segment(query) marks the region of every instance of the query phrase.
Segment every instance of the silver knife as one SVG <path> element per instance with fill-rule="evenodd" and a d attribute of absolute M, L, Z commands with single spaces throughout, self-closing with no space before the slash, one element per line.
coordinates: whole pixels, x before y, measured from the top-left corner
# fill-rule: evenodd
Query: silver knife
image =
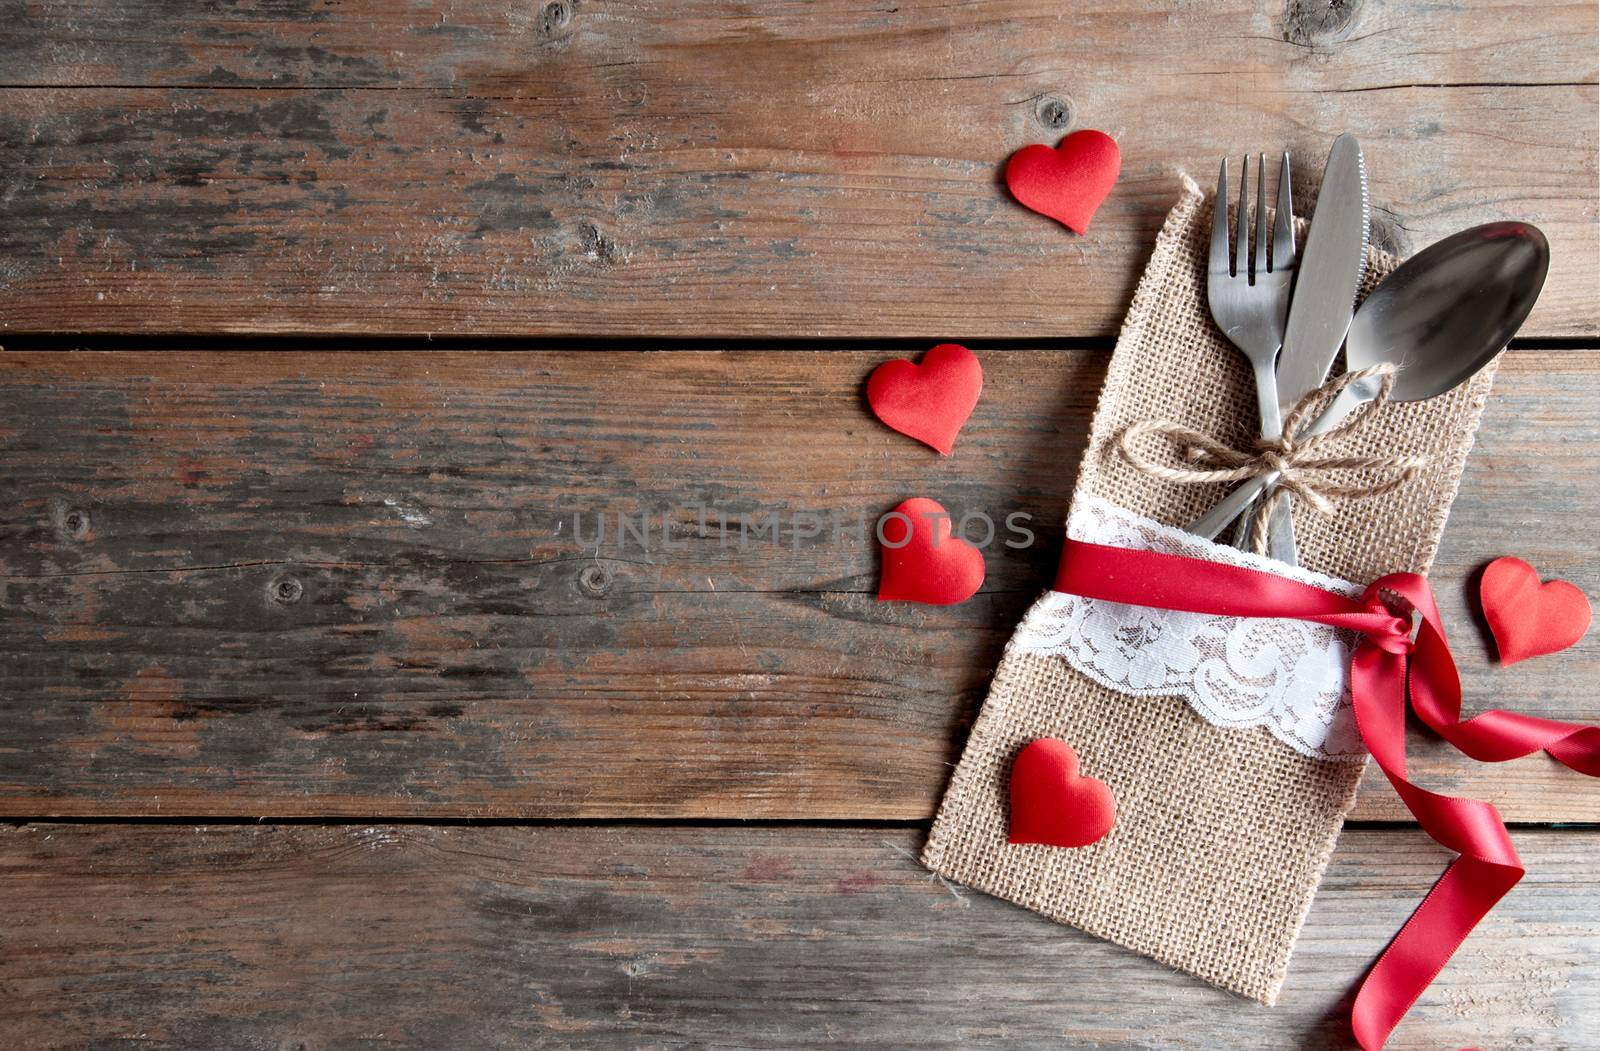
<path fill-rule="evenodd" d="M 1364 272 L 1370 212 L 1365 164 L 1360 144 L 1352 134 L 1340 134 L 1330 150 L 1292 296 L 1283 345 L 1276 369 L 1277 398 L 1286 413 L 1300 398 L 1325 383 L 1330 368 L 1345 339 L 1355 311 L 1355 296 Z M 1292 565 L 1298 564 L 1291 515 L 1281 500 L 1269 521 L 1269 554 Z"/>
<path fill-rule="evenodd" d="M 1369 220 L 1369 203 L 1363 154 L 1356 138 L 1348 133 L 1337 137 L 1330 152 L 1304 250 L 1301 256 L 1285 332 L 1285 343 L 1277 364 L 1277 387 L 1280 405 L 1288 409 L 1303 396 L 1324 383 L 1353 319 L 1356 293 L 1364 273 Z"/>

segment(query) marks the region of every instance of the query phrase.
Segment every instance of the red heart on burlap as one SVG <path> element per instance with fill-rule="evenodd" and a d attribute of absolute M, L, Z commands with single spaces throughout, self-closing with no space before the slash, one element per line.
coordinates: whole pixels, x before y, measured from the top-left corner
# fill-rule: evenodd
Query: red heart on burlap
<path fill-rule="evenodd" d="M 882 544 L 880 588 L 878 594 L 879 601 L 908 601 L 938 605 L 957 604 L 974 595 L 984 580 L 985 570 L 982 550 L 954 536 L 951 517 L 938 502 L 921 497 L 905 500 L 878 527 Z"/>
<path fill-rule="evenodd" d="M 875 369 L 868 381 L 867 396 L 874 413 L 888 426 L 932 447 L 944 455 L 949 455 L 958 432 L 972 413 L 982 391 L 982 368 L 976 356 L 965 347 L 955 344 L 941 344 L 928 351 L 916 365 L 906 360 L 886 361 Z"/>
<path fill-rule="evenodd" d="M 1090 221 L 1117 181 L 1120 171 L 1120 151 L 1117 142 L 1103 132 L 1085 129 L 1071 133 L 1054 149 L 1041 144 L 1027 146 L 1013 154 L 1007 165 L 1005 176 L 1008 187 L 1015 198 L 1030 209 L 1055 219 L 1081 235 L 1087 231 Z"/>
<path fill-rule="evenodd" d="M 1496 642 L 1502 664 L 1508 665 L 1535 656 L 1552 653 L 1572 646 L 1588 631 L 1592 616 L 1591 605 L 1586 595 L 1574 585 L 1558 579 L 1541 583 L 1535 568 L 1515 557 L 1502 557 L 1491 562 L 1483 572 L 1479 588 L 1484 615 Z"/>
<path fill-rule="evenodd" d="M 1010 779 L 1009 844 L 1037 844 L 1073 848 L 1094 844 L 1109 832 L 1115 820 L 1115 801 L 1110 788 L 1104 782 L 1078 774 L 1078 758 L 1068 742 L 1053 738 L 1041 738 L 1029 743 L 1013 762 Z"/>

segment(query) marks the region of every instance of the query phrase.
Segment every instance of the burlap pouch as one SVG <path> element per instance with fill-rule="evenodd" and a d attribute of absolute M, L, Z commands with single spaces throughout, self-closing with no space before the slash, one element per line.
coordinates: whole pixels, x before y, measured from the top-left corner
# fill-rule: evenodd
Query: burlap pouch
<path fill-rule="evenodd" d="M 1260 728 L 1222 728 L 1203 719 L 1180 698 L 1130 696 L 1100 685 L 1059 657 L 1022 652 L 1008 647 L 934 823 L 922 860 L 937 873 L 1142 953 L 1230 991 L 1271 1005 L 1279 993 L 1296 940 L 1365 764 L 1311 759 Z M 1246 448 L 1256 425 L 1254 396 L 1243 356 L 1215 329 L 1206 306 L 1205 275 L 1212 207 L 1187 179 L 1182 197 L 1167 218 L 1125 320 L 1101 395 L 1073 503 L 1096 497 L 1171 526 L 1191 522 L 1225 493 L 1222 485 L 1181 485 L 1152 479 L 1131 467 L 1114 449 L 1116 438 L 1130 423 L 1172 419 Z M 1419 479 L 1385 495 L 1340 502 L 1332 517 L 1296 509 L 1295 522 L 1303 566 L 1362 584 L 1390 572 L 1429 569 L 1492 381 L 1493 366 L 1451 393 L 1419 404 L 1390 404 L 1367 427 L 1343 440 L 1341 452 L 1426 452 L 1431 461 Z M 1026 742 L 1048 736 L 1070 741 L 1081 757 L 1083 773 L 1108 783 L 1117 798 L 1118 817 L 1109 835 L 1087 848 L 1007 845 L 1008 775 L 1011 762 Z M 1398 263 L 1395 258 L 1372 252 L 1362 295 Z"/>

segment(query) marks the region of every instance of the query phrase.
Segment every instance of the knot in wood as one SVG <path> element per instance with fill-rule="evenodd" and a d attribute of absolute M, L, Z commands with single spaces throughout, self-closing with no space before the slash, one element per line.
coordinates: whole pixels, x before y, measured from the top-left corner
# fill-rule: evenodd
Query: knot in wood
<path fill-rule="evenodd" d="M 537 30 L 540 37 L 547 39 L 553 39 L 564 35 L 574 15 L 574 0 L 549 0 L 542 8 L 538 17 Z"/>
<path fill-rule="evenodd" d="M 1289 0 L 1285 10 L 1284 38 L 1291 43 L 1309 47 L 1327 47 L 1341 42 L 1350 36 L 1355 27 L 1362 5 L 1362 0 Z"/>
<path fill-rule="evenodd" d="M 594 564 L 583 568 L 578 577 L 578 587 L 586 595 L 593 598 L 600 598 L 605 596 L 611 589 L 613 582 L 613 576 L 603 565 Z"/>
<path fill-rule="evenodd" d="M 66 512 L 62 518 L 62 528 L 68 537 L 79 540 L 86 538 L 90 530 L 90 517 L 87 511 L 79 509 L 73 509 Z"/>
<path fill-rule="evenodd" d="M 1388 209 L 1373 205 L 1370 217 L 1369 242 L 1374 246 L 1393 255 L 1405 256 L 1411 254 L 1412 240 L 1396 215 Z"/>
<path fill-rule="evenodd" d="M 293 576 L 283 576 L 275 579 L 268 584 L 268 595 L 273 602 L 283 605 L 290 605 L 300 601 L 304 593 L 303 584 Z"/>
<path fill-rule="evenodd" d="M 597 267 L 605 269 L 623 260 L 624 253 L 615 240 L 600 229 L 596 223 L 587 219 L 582 219 L 576 224 L 579 241 L 586 260 Z"/>
<path fill-rule="evenodd" d="M 1069 100 L 1053 95 L 1044 95 L 1039 97 L 1035 105 L 1035 117 L 1044 128 L 1058 130 L 1068 127 L 1072 121 L 1072 108 Z"/>

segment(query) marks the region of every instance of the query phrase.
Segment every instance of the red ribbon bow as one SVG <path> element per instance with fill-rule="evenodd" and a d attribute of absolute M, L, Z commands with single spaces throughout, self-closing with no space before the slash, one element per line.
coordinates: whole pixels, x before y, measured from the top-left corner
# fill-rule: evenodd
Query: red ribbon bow
<path fill-rule="evenodd" d="M 1352 654 L 1350 683 L 1355 719 L 1364 744 L 1425 832 L 1458 855 L 1366 974 L 1352 1006 L 1351 1021 L 1356 1041 L 1366 1051 L 1376 1051 L 1482 918 L 1519 881 L 1525 871 L 1497 810 L 1486 802 L 1437 794 L 1416 786 L 1406 778 L 1405 719 L 1407 700 L 1424 723 L 1464 754 L 1481 761 L 1500 762 L 1542 751 L 1582 774 L 1600 777 L 1600 727 L 1565 723 L 1494 709 L 1462 721 L 1460 681 L 1426 577 L 1410 573 L 1390 574 L 1371 584 L 1358 601 L 1264 571 L 1159 553 L 1067 540 L 1054 586 L 1055 591 L 1126 604 L 1213 615 L 1299 619 L 1357 631 L 1363 638 Z M 1415 625 L 1393 612 L 1397 605 L 1416 611 Z"/>

